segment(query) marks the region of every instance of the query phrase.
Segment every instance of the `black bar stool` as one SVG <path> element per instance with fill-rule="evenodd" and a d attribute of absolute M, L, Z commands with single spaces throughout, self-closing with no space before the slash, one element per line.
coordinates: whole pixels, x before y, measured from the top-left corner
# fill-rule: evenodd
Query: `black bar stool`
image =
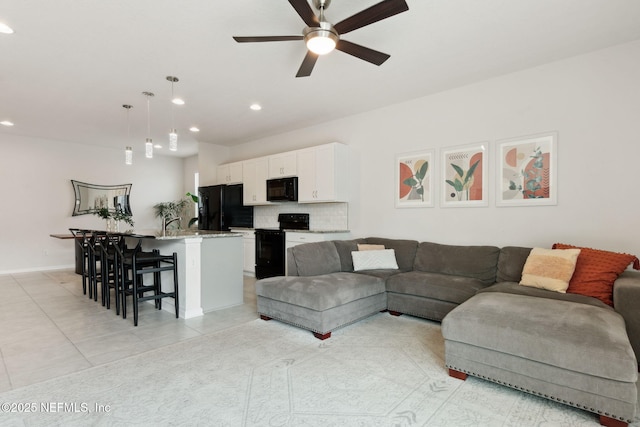
<path fill-rule="evenodd" d="M 162 309 L 162 299 L 169 297 L 174 299 L 176 319 L 179 317 L 178 274 L 177 265 L 177 252 L 170 255 L 161 255 L 157 249 L 147 253 L 141 250 L 141 242 L 139 241 L 135 249 L 129 253 L 115 245 L 118 261 L 118 273 L 119 277 L 117 285 L 122 298 L 121 305 L 123 318 L 126 318 L 126 297 L 131 295 L 134 315 L 134 326 L 138 325 L 138 303 L 153 299 L 156 309 Z M 162 275 L 163 271 L 173 271 L 173 291 L 167 292 L 162 290 Z M 148 277 L 152 273 L 152 283 L 145 283 L 144 275 Z"/>
<path fill-rule="evenodd" d="M 82 277 L 83 294 L 87 295 L 87 286 L 89 279 L 89 270 L 88 266 L 89 254 L 88 241 L 90 233 L 88 230 L 84 230 L 75 228 L 69 228 L 69 230 L 74 237 L 75 244 L 77 245 L 79 249 L 78 253 L 80 254 L 81 259 L 76 261 L 80 263 L 81 268 L 80 273 Z"/>
<path fill-rule="evenodd" d="M 124 247 L 124 237 L 107 233 L 100 237 L 100 262 L 101 272 L 100 276 L 101 280 L 102 305 L 110 310 L 111 296 L 111 289 L 114 289 L 114 297 L 116 305 L 116 314 L 120 315 L 120 295 L 118 283 L 119 272 L 116 251 L 116 247 Z"/>
<path fill-rule="evenodd" d="M 88 297 L 97 301 L 98 295 L 98 283 L 102 281 L 102 271 L 103 267 L 101 261 L 101 240 L 106 236 L 106 232 L 97 231 L 93 231 L 87 243 L 88 251 L 88 277 L 89 281 L 88 286 Z"/>

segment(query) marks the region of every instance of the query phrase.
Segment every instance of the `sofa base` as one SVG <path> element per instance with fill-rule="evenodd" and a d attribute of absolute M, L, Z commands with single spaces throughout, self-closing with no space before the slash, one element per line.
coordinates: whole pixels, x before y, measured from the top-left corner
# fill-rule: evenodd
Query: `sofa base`
<path fill-rule="evenodd" d="M 405 314 L 437 321 L 440 321 L 452 310 L 459 304 L 412 295 L 387 292 L 388 309 L 391 314 L 398 315 L 393 313 Z"/>
<path fill-rule="evenodd" d="M 613 418 L 599 414 L 599 420 L 600 424 L 607 427 L 627 427 L 628 423 L 624 421 Z M 464 381 L 468 378 L 468 374 L 454 369 L 448 369 L 449 376 L 453 378 L 459 379 Z"/>
<path fill-rule="evenodd" d="M 326 339 L 330 337 L 333 330 L 347 325 L 385 310 L 387 305 L 386 293 L 383 292 L 322 311 L 315 310 L 280 301 L 273 300 L 262 296 L 257 296 L 258 313 L 263 320 L 273 319 L 309 330 L 319 339 Z"/>

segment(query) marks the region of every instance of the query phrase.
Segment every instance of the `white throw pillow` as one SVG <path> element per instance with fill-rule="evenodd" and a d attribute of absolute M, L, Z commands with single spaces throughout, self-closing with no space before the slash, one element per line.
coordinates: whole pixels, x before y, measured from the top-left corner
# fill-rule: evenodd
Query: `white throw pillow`
<path fill-rule="evenodd" d="M 352 256 L 354 268 L 354 271 L 382 269 L 398 269 L 395 253 L 394 249 L 385 249 L 383 250 L 352 251 Z"/>

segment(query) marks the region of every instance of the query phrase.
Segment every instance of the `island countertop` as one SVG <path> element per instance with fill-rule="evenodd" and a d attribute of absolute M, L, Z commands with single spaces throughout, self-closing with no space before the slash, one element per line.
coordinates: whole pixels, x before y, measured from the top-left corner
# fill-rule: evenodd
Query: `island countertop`
<path fill-rule="evenodd" d="M 164 233 L 159 230 L 134 230 L 131 235 L 131 237 L 148 238 L 154 238 L 160 240 L 194 239 L 195 238 L 215 238 L 238 237 L 242 237 L 242 234 L 228 231 L 197 230 L 189 230 L 181 229 L 179 230 L 168 230 Z"/>

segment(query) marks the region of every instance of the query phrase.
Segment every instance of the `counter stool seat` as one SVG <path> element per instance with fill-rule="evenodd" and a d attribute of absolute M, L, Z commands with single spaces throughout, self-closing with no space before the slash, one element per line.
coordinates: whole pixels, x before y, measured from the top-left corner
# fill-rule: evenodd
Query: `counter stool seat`
<path fill-rule="evenodd" d="M 118 284 L 121 297 L 121 303 L 123 319 L 127 316 L 126 297 L 131 295 L 134 317 L 134 326 L 138 326 L 138 304 L 145 301 L 154 300 L 156 309 L 162 309 L 162 298 L 173 298 L 176 318 L 179 317 L 178 275 L 177 264 L 177 252 L 170 255 L 161 255 L 157 249 L 150 252 L 142 252 L 139 243 L 133 251 L 127 253 L 117 249 L 119 260 L 119 277 Z M 162 289 L 162 273 L 166 271 L 173 271 L 173 288 L 170 292 Z M 152 278 L 149 284 L 144 277 L 152 274 Z"/>

